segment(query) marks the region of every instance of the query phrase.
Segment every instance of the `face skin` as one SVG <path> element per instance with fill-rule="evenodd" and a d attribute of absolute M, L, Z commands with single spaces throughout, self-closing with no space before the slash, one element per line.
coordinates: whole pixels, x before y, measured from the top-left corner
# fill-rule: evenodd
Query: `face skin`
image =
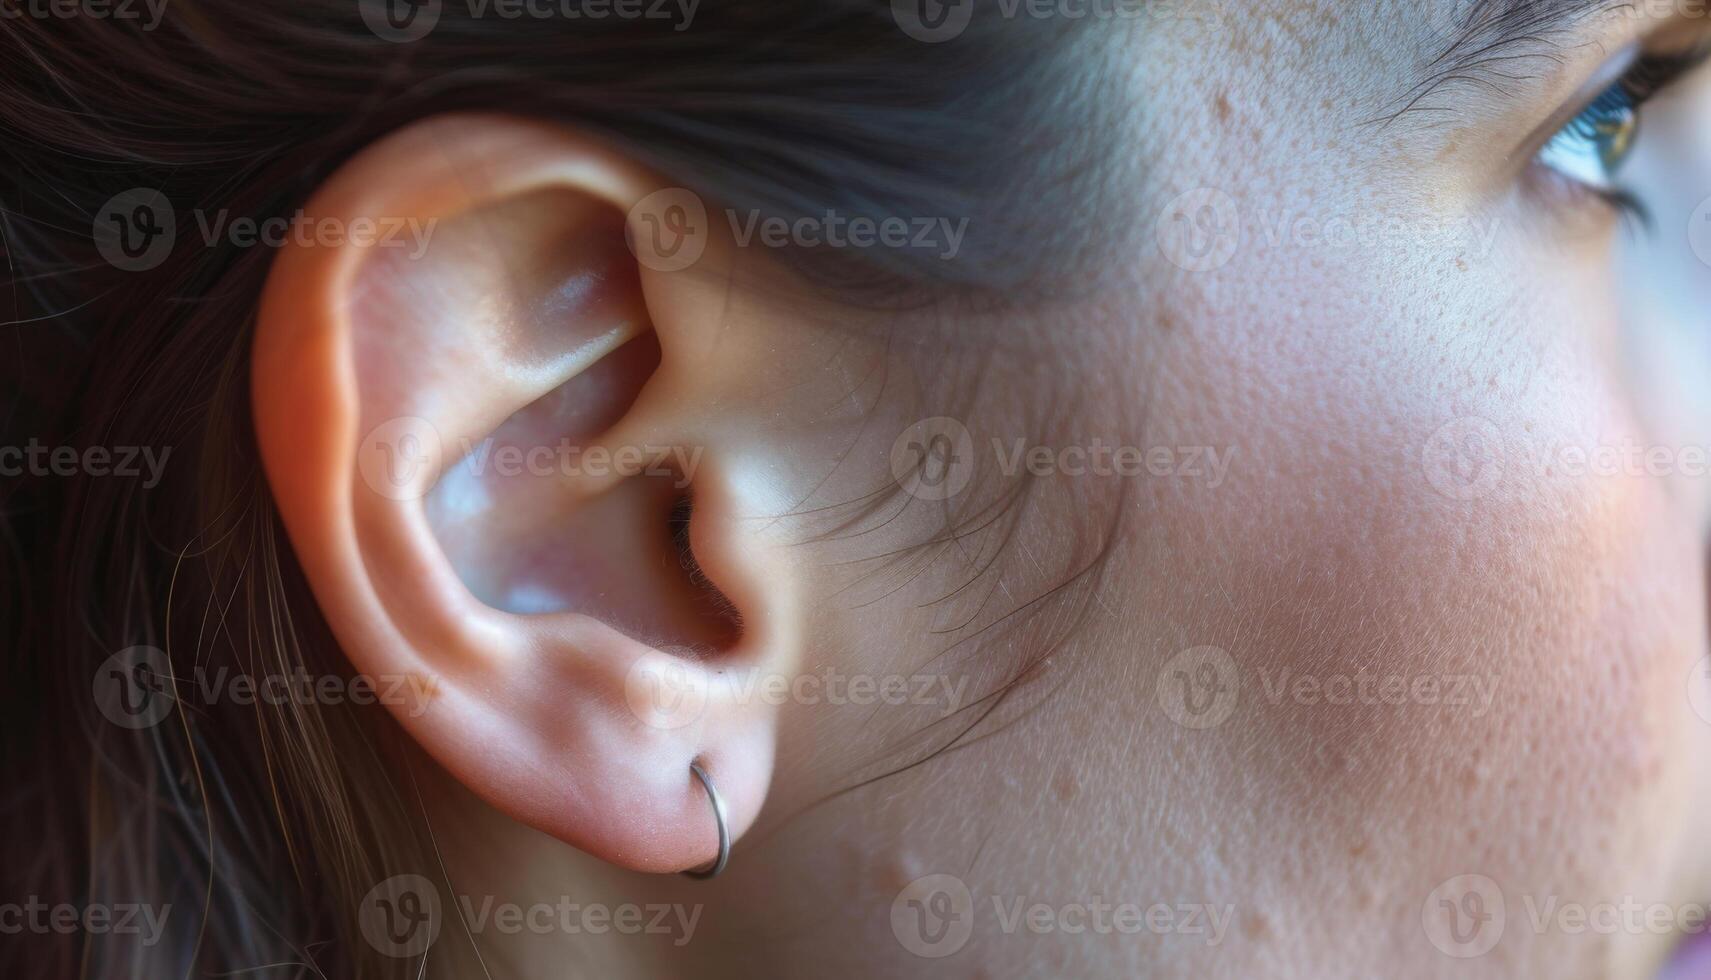
<path fill-rule="evenodd" d="M 1103 140 L 1126 149 L 1088 205 L 1107 244 L 1069 297 L 947 325 L 930 315 L 900 319 L 845 304 L 808 289 L 771 254 L 719 241 L 696 271 L 640 273 L 665 379 L 642 391 L 638 414 L 682 402 L 726 494 L 708 500 L 707 554 L 699 556 L 751 632 L 732 655 L 794 677 L 928 677 L 923 704 L 789 696 L 760 719 L 731 714 L 761 774 L 733 777 L 742 815 L 731 871 L 712 883 L 646 872 L 707 850 L 705 798 L 564 827 L 459 749 L 457 707 L 472 668 L 444 669 L 452 717 L 405 724 L 447 772 L 420 765 L 426 798 L 457 894 L 549 903 L 674 904 L 666 936 L 490 928 L 475 938 L 493 975 L 542 976 L 568 963 L 607 975 L 1654 977 L 1711 895 L 1696 817 L 1711 791 L 1704 775 L 1705 531 L 1711 501 L 1684 448 L 1711 443 L 1704 368 L 1705 271 L 1679 231 L 1709 189 L 1703 83 L 1675 94 L 1637 152 L 1634 189 L 1658 199 L 1660 233 L 1624 232 L 1609 205 L 1529 165 L 1528 139 L 1609 82 L 1610 62 L 1631 44 L 1689 41 L 1708 24 L 1638 14 L 1574 21 L 1504 86 L 1452 82 L 1388 126 L 1454 24 L 1448 2 L 1273 5 L 1123 26 L 1087 61 L 1113 102 Z M 541 520 L 538 482 L 451 483 L 428 497 L 429 531 L 480 602 L 517 614 L 576 607 L 719 646 L 692 603 L 661 601 L 614 556 L 667 549 L 623 530 L 654 498 L 595 513 L 554 502 Z M 968 430 L 973 476 L 949 504 L 970 530 L 947 547 L 945 503 L 907 495 L 862 518 L 850 503 L 886 485 L 893 448 L 920 418 L 955 416 Z M 354 661 L 369 670 L 362 611 L 333 600 L 340 566 L 301 488 L 276 490 L 317 594 Z M 1017 440 L 1050 448 L 1102 445 L 1170 450 L 1138 474 L 998 471 Z M 569 381 L 522 398 L 511 432 L 540 443 L 564 425 L 550 398 L 575 398 Z M 478 970 L 455 918 L 448 919 L 429 969 Z M 486 210 L 492 233 L 553 238 L 514 210 Z M 596 738 L 566 767 L 626 765 Z M 418 407 L 357 399 L 365 426 Z M 671 827 L 683 848 L 597 822 Z M 452 371 L 425 344 L 414 385 Z M 580 520 L 563 549 L 523 545 Z M 357 358 L 369 392 L 399 378 Z M 678 354 L 704 320 L 721 341 Z M 1637 446 L 1614 473 L 1586 459 Z M 530 314 L 491 315 L 513 342 Z M 975 702 L 1033 664 L 1009 698 Z M 919 924 L 971 924 L 965 943 Z M 469 423 L 479 439 L 518 406 Z M 582 602 L 578 582 L 620 582 Z"/>

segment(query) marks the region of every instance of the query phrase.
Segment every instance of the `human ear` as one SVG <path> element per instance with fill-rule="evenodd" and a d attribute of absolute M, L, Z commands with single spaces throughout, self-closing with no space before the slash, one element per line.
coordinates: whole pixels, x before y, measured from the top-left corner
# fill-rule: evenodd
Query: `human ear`
<path fill-rule="evenodd" d="M 372 678 L 404 730 L 453 775 L 500 811 L 617 865 L 656 873 L 691 869 L 714 858 L 717 834 L 708 795 L 689 767 L 699 762 L 724 796 L 733 837 L 753 824 L 767 792 L 775 754 L 776 706 L 743 695 L 745 675 L 788 671 L 797 654 L 800 614 L 779 550 L 748 530 L 743 517 L 771 507 L 782 454 L 754 440 L 740 415 L 741 392 L 753 383 L 753 346 L 723 336 L 722 253 L 715 242 L 688 272 L 636 239 L 652 232 L 661 182 L 621 155 L 557 127 L 492 116 L 449 116 L 418 123 L 370 147 L 331 176 L 305 209 L 325 235 L 286 242 L 271 269 L 259 313 L 252 365 L 253 408 L 265 469 L 286 531 L 324 616 L 357 671 Z"/>

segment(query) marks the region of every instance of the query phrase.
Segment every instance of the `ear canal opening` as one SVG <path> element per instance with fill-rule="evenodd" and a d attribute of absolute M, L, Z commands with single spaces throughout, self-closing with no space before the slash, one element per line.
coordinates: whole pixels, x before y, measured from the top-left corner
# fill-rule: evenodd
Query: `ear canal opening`
<path fill-rule="evenodd" d="M 673 561 L 687 579 L 698 607 L 710 626 L 710 633 L 715 639 L 711 646 L 714 651 L 728 650 L 735 646 L 742 634 L 743 626 L 740 610 L 706 574 L 694 550 L 690 529 L 694 511 L 694 495 L 692 489 L 684 488 L 674 500 L 668 519 Z"/>
<path fill-rule="evenodd" d="M 473 595 L 488 606 L 519 615 L 573 612 L 595 617 L 642 642 L 713 658 L 735 647 L 743 630 L 736 606 L 706 575 L 693 546 L 694 497 L 680 446 L 609 446 L 604 436 L 629 413 L 662 360 L 658 340 L 651 331 L 632 340 L 578 376 L 514 414 L 446 470 L 426 501 L 427 518 L 452 569 Z"/>

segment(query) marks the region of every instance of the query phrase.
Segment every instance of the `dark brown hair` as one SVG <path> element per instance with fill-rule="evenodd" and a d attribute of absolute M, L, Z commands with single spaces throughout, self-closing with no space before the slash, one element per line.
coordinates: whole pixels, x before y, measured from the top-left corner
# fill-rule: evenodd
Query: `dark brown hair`
<path fill-rule="evenodd" d="M 0 192 L 6 272 L 2 446 L 149 448 L 170 456 L 160 484 L 94 471 L 0 479 L 0 605 L 6 653 L 4 858 L 7 898 L 171 905 L 165 936 L 152 946 L 91 934 L 37 936 L 5 946 L 0 975 L 164 978 L 272 967 L 265 977 L 413 974 L 414 961 L 376 957 L 355 934 L 355 899 L 394 868 L 426 868 L 410 779 L 385 761 L 392 728 L 382 712 L 337 705 L 199 705 L 137 732 L 107 722 L 89 694 L 102 662 L 135 644 L 162 648 L 179 685 L 196 665 L 261 675 L 349 673 L 292 560 L 259 470 L 248 411 L 249 327 L 271 254 L 198 238 L 190 214 L 264 218 L 291 213 L 342 160 L 385 133 L 431 113 L 506 110 L 593 130 L 714 201 L 771 215 L 969 216 L 969 245 L 955 262 L 908 253 L 867 253 L 846 275 L 944 289 L 998 290 L 1030 278 L 1028 256 L 1059 251 L 1043 230 L 1065 180 L 1037 183 L 1034 174 L 1076 172 L 1081 128 L 1068 122 L 1078 66 L 1054 55 L 1042 28 L 972 29 L 949 43 L 923 44 L 900 29 L 887 0 L 704 0 L 687 29 L 649 19 L 500 19 L 448 1 L 429 35 L 398 44 L 372 31 L 357 0 L 171 0 L 162 23 L 47 14 L 0 3 Z M 172 251 L 146 271 L 104 260 L 95 222 L 112 197 L 141 187 L 162 194 L 183 225 Z"/>

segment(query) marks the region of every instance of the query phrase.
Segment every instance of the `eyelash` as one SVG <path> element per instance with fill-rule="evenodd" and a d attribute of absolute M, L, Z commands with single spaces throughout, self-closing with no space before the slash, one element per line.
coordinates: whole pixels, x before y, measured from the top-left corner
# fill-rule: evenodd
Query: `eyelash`
<path fill-rule="evenodd" d="M 1711 59 L 1711 41 L 1687 53 L 1642 55 L 1623 76 L 1593 99 L 1579 114 L 1550 139 L 1538 155 L 1538 162 L 1600 199 L 1624 215 L 1650 225 L 1650 215 L 1635 193 L 1614 185 L 1615 175 L 1639 138 L 1641 109 L 1653 98 Z M 1611 127 L 1627 125 L 1619 147 L 1613 149 L 1621 155 L 1611 158 L 1612 147 L 1603 144 L 1611 135 Z M 1590 166 L 1600 173 L 1590 180 L 1584 171 Z M 1587 164 L 1586 155 L 1596 156 L 1596 162 Z M 1583 171 L 1578 176 L 1571 168 Z"/>

